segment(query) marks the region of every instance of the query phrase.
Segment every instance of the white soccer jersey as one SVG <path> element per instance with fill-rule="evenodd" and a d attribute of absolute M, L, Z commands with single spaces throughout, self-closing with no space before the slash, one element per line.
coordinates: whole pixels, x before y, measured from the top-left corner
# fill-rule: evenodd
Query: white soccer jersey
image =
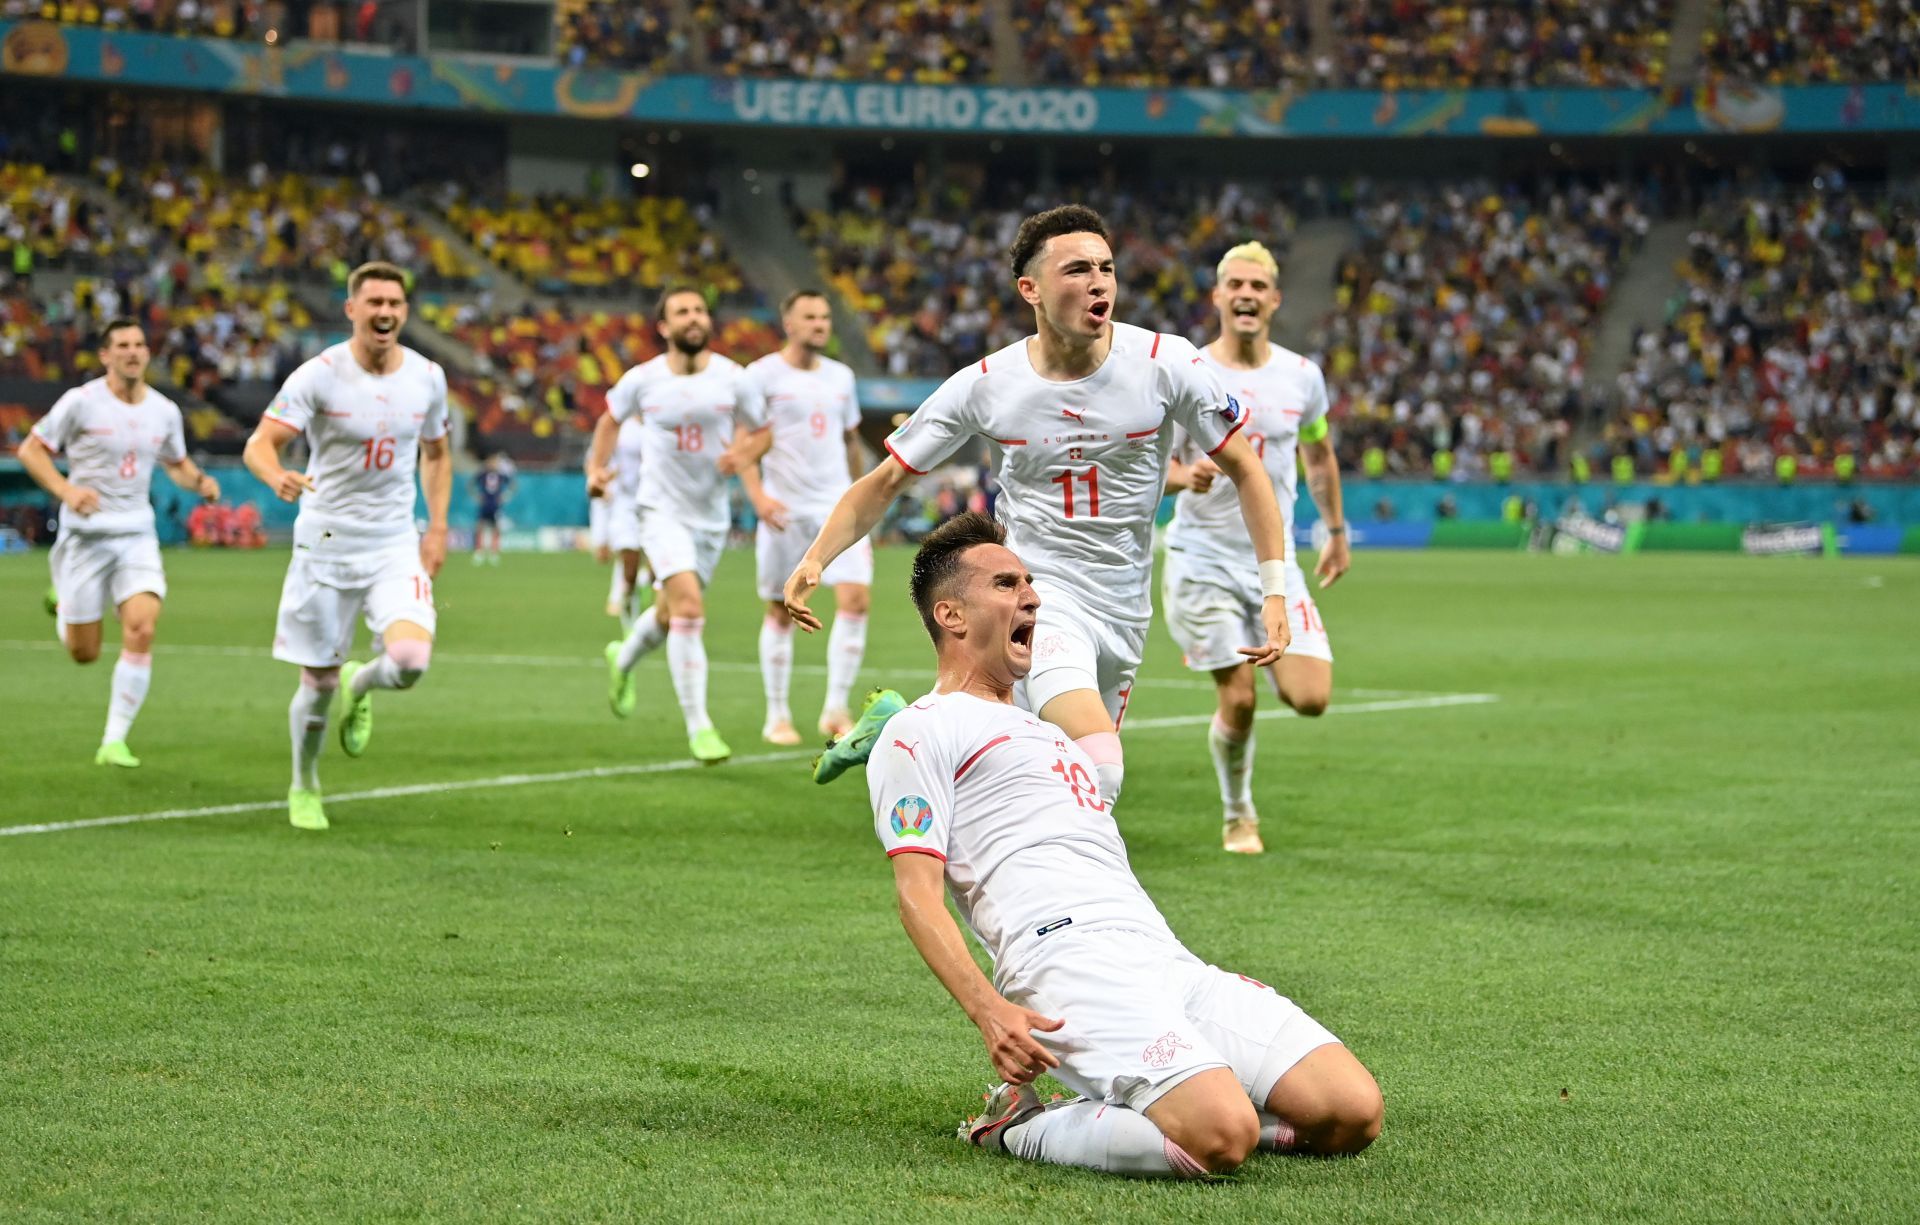
<path fill-rule="evenodd" d="M 1044 380 L 1033 368 L 1023 340 L 950 377 L 887 441 L 887 448 L 910 472 L 928 473 L 971 436 L 986 438 L 1001 491 L 995 513 L 1008 529 L 1008 544 L 1037 576 L 1069 584 L 1087 594 L 1089 604 L 1122 623 L 1144 625 L 1151 619 L 1151 537 L 1176 425 L 1186 431 L 1208 455 L 1217 452 L 1241 425 L 1242 411 L 1187 340 L 1116 322 L 1110 355 L 1093 375 L 1069 383 Z"/>
<path fill-rule="evenodd" d="M 620 423 L 613 454 L 614 480 L 609 491 L 614 504 L 630 512 L 634 506 L 642 481 L 644 457 L 643 453 L 645 427 L 638 417 L 630 417 Z"/>
<path fill-rule="evenodd" d="M 415 536 L 414 504 L 419 443 L 444 438 L 448 432 L 447 384 L 441 366 L 402 346 L 400 367 L 384 376 L 367 371 L 353 356 L 349 344 L 341 342 L 306 362 L 291 375 L 267 410 L 266 417 L 306 433 L 310 451 L 307 472 L 316 487 L 302 496 L 294 534 L 299 545 L 319 553 L 353 552 L 371 543 Z"/>
<path fill-rule="evenodd" d="M 67 454 L 69 482 L 98 492 L 100 505 L 93 514 L 84 516 L 62 509 L 58 534 L 115 534 L 155 532 L 155 518 L 150 499 L 151 474 L 156 460 L 174 464 L 186 458 L 181 410 L 172 400 L 148 386 L 138 404 L 128 404 L 113 395 L 105 378 L 97 378 L 65 393 L 31 431 L 51 452 Z"/>
<path fill-rule="evenodd" d="M 1244 410 L 1244 434 L 1270 477 L 1286 529 L 1289 556 L 1293 553 L 1292 532 L 1297 485 L 1297 450 L 1301 433 L 1327 417 L 1328 399 L 1322 371 L 1307 358 L 1274 344 L 1267 363 L 1256 371 L 1226 367 L 1208 350 L 1202 350 L 1202 358 Z M 1166 534 L 1168 548 L 1223 561 L 1256 565 L 1256 557 L 1242 517 L 1234 484 L 1222 477 L 1203 495 L 1184 490 L 1175 497 L 1175 514 Z M 1198 458 L 1200 450 L 1184 437 L 1178 440 L 1176 455 L 1186 463 Z"/>
<path fill-rule="evenodd" d="M 1123 840 L 1099 790 L 1092 762 L 1059 728 L 1013 706 L 958 692 L 928 694 L 888 720 L 866 768 L 878 835 L 889 856 L 921 852 L 943 860 L 948 888 L 962 917 L 995 962 L 997 982 L 1006 980 L 1048 935 L 1069 929 L 1125 928 L 1178 942 L 1131 870 Z"/>
<path fill-rule="evenodd" d="M 637 500 L 640 509 L 665 513 L 692 530 L 724 531 L 730 523 L 726 481 L 714 464 L 731 443 L 738 428 L 757 429 L 766 422 L 764 400 L 744 368 L 720 354 L 709 354 L 705 369 L 686 376 L 673 373 L 664 354 L 628 371 L 608 393 L 609 410 L 619 423 L 637 417 L 645 428 L 641 462 L 645 475 Z"/>
<path fill-rule="evenodd" d="M 762 479 L 767 492 L 786 506 L 794 519 L 824 519 L 851 483 L 845 434 L 858 427 L 860 414 L 854 376 L 846 365 L 822 356 L 813 370 L 797 369 L 777 351 L 758 360 L 749 367 L 765 397 L 768 423 L 773 431 L 772 448 L 761 462 Z"/>

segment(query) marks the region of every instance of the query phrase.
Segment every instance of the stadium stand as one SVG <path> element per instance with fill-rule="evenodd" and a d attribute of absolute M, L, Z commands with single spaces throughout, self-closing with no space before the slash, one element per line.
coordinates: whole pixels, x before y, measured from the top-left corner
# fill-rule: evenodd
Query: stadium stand
<path fill-rule="evenodd" d="M 101 267 L 121 245 L 108 218 L 73 185 L 52 175 L 40 164 L 0 163 L 0 267 L 17 276 L 29 275 L 37 269 L 86 269 Z M 133 234 L 129 244 L 136 253 L 144 248 L 144 235 Z"/>
<path fill-rule="evenodd" d="M 1618 5 L 1589 5 L 1576 0 L 1541 0 L 1527 4 L 1442 2 L 1438 0 L 1353 0 L 1339 6 L 1340 84 L 1360 88 L 1448 88 L 1472 86 L 1643 86 L 1661 83 L 1674 13 L 1674 0 L 1634 0 Z"/>
<path fill-rule="evenodd" d="M 560 0 L 555 6 L 555 45 L 563 62 L 573 67 L 589 66 L 651 72 L 684 71 L 689 67 L 688 40 L 672 28 L 665 6 L 616 4 L 603 0 Z"/>
<path fill-rule="evenodd" d="M 1365 471 L 1372 450 L 1388 474 L 1433 472 L 1435 453 L 1446 451 L 1454 473 L 1481 475 L 1496 450 L 1512 455 L 1516 469 L 1558 468 L 1581 410 L 1587 340 L 1616 273 L 1650 224 L 1636 195 L 1618 184 L 1528 190 L 1480 181 L 1414 191 L 1363 192 L 1354 217 L 1360 242 L 1339 264 L 1336 307 L 1316 331 L 1311 347 L 1326 371 L 1343 462 Z"/>
<path fill-rule="evenodd" d="M 703 0 L 694 8 L 711 71 L 738 75 L 833 79 L 859 79 L 930 84 L 983 81 L 989 76 L 994 56 L 983 0 L 936 3 L 931 0 L 844 0 L 824 5 L 785 0 Z"/>
<path fill-rule="evenodd" d="M 486 257 L 543 293 L 632 295 L 658 289 L 670 283 L 691 283 L 709 290 L 717 299 L 737 303 L 753 298 L 749 285 L 710 223 L 708 210 L 677 196 L 651 196 L 629 200 L 584 200 L 554 196 L 509 199 L 499 204 L 484 203 L 450 190 L 436 198 L 448 221 Z"/>
<path fill-rule="evenodd" d="M 406 210 L 379 197 L 379 182 L 272 172 L 258 163 L 243 177 L 222 176 L 210 171 L 156 165 L 133 171 L 103 158 L 94 169 L 100 179 L 122 202 L 139 211 L 196 263 L 208 262 L 239 283 L 272 278 L 305 279 L 342 285 L 350 268 L 371 259 L 387 259 L 414 270 L 425 285 L 460 285 L 470 280 L 476 272 L 445 242 L 419 224 Z"/>
<path fill-rule="evenodd" d="M 1248 237 L 1260 237 L 1283 259 L 1294 222 L 1291 211 L 1265 191 L 1253 192 L 1236 185 L 1170 187 L 1154 195 L 1119 192 L 1091 184 L 1067 185 L 1043 199 L 1016 182 L 990 182 L 985 166 L 958 166 L 923 186 L 864 181 L 838 188 L 826 209 L 802 213 L 797 226 L 814 248 L 823 276 L 866 318 L 868 343 L 891 375 L 939 377 L 1030 332 L 1032 314 L 1011 288 L 1004 255 L 1022 216 L 1063 199 L 1078 199 L 1102 211 L 1119 240 L 1120 318 L 1161 331 L 1203 336 L 1210 326 L 1211 267 L 1222 250 Z"/>
<path fill-rule="evenodd" d="M 1620 377 L 1620 408 L 1609 430 L 1609 440 L 1632 456 L 1639 471 L 1685 475 L 1711 448 L 1729 474 L 1772 475 L 1778 455 L 1792 454 L 1803 471 L 1820 473 L 1845 451 L 1868 475 L 1899 476 L 1919 471 L 1920 398 L 1916 398 L 1916 351 L 1920 349 L 1920 297 L 1916 297 L 1916 250 L 1920 250 L 1920 206 L 1912 197 L 1846 190 L 1802 195 L 1750 194 L 1708 208 L 1689 237 L 1689 253 L 1678 271 L 1683 285 L 1663 326 L 1638 335 L 1633 365 Z"/>
<path fill-rule="evenodd" d="M 1768 84 L 1796 84 L 1853 81 L 1911 81 L 1920 76 L 1920 3 L 1912 0 L 1728 0 L 1715 6 L 1719 18 L 1702 39 L 1704 61 L 1718 71 Z"/>
<path fill-rule="evenodd" d="M 1307 7 L 1303 0 L 1259 0 L 1245 4 L 1203 0 L 1168 8 L 1146 0 L 1019 0 L 1015 10 L 1015 26 L 1030 74 L 1038 82 L 1057 85 L 1182 86 L 1269 88 L 1281 80 L 1300 78 L 1307 71 Z"/>

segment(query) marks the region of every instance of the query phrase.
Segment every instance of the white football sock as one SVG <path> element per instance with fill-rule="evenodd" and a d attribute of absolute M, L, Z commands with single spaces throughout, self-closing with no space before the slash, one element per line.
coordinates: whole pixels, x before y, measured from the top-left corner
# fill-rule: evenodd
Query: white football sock
<path fill-rule="evenodd" d="M 828 645 L 828 680 L 824 709 L 830 711 L 848 711 L 850 694 L 862 662 L 866 643 L 868 618 L 866 614 L 837 613 L 830 631 Z"/>
<path fill-rule="evenodd" d="M 769 725 L 780 722 L 791 722 L 789 699 L 793 654 L 793 631 L 790 623 L 777 621 L 769 615 L 763 622 L 759 638 L 759 656 L 767 707 L 766 721 Z"/>
<path fill-rule="evenodd" d="M 1264 1110 L 1258 1110 L 1260 1125 L 1258 1147 L 1259 1151 L 1282 1153 L 1294 1151 L 1299 1142 L 1296 1130 L 1277 1116 Z"/>
<path fill-rule="evenodd" d="M 122 649 L 112 672 L 112 693 L 102 744 L 125 740 L 148 692 L 151 678 L 151 654 Z"/>
<path fill-rule="evenodd" d="M 1219 784 L 1223 805 L 1230 809 L 1243 809 L 1251 805 L 1251 778 L 1255 747 L 1255 736 L 1251 727 L 1240 739 L 1216 714 L 1209 729 L 1208 743 Z"/>
<path fill-rule="evenodd" d="M 355 673 L 352 689 L 354 697 L 359 697 L 374 689 L 407 689 L 412 687 L 428 669 L 432 643 L 415 639 L 401 639 L 386 645 L 382 654 Z"/>
<path fill-rule="evenodd" d="M 337 684 L 337 672 L 332 671 L 319 675 L 303 669 L 302 679 L 289 707 L 289 723 L 293 762 L 292 787 L 319 790 L 317 766 L 325 740 L 330 707 Z"/>
<path fill-rule="evenodd" d="M 611 567 L 611 575 L 607 603 L 608 607 L 626 608 L 631 589 L 626 585 L 623 564 L 617 557 Z"/>
<path fill-rule="evenodd" d="M 1207 1175 L 1204 1167 L 1170 1139 L 1146 1116 L 1123 1106 L 1088 1100 L 1057 1105 L 1004 1132 L 1005 1151 L 1026 1160 L 1073 1166 L 1137 1177 L 1201 1178 Z"/>
<path fill-rule="evenodd" d="M 703 639 L 704 618 L 673 618 L 667 638 L 667 653 L 674 686 L 689 734 L 712 726 L 707 710 L 708 662 Z"/>
<path fill-rule="evenodd" d="M 643 656 L 662 645 L 668 637 L 667 628 L 651 610 L 638 618 L 621 646 L 617 661 L 619 667 L 624 671 L 631 671 Z"/>

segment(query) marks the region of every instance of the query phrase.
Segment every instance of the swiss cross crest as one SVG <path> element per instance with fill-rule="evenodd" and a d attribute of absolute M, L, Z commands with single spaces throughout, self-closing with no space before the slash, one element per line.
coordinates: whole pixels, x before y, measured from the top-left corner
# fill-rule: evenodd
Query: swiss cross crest
<path fill-rule="evenodd" d="M 1071 446 L 1068 451 L 1068 458 L 1072 461 L 1079 461 L 1083 459 L 1083 448 L 1079 446 Z"/>

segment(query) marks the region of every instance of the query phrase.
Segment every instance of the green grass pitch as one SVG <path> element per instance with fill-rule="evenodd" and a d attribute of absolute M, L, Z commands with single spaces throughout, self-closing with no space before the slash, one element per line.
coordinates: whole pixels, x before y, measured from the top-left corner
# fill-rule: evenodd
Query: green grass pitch
<path fill-rule="evenodd" d="M 1913 1221 L 1920 1218 L 1920 648 L 1920 569 L 1910 562 L 1368 553 L 1322 604 L 1338 653 L 1339 715 L 1261 723 L 1257 792 L 1273 854 L 1224 857 L 1201 717 L 1211 708 L 1158 624 L 1130 715 L 1128 791 L 1118 813 L 1138 872 L 1185 941 L 1204 957 L 1271 982 L 1336 1030 L 1379 1076 L 1389 1104 L 1385 1137 L 1357 1161 L 1258 1159 L 1223 1184 L 1140 1184 L 1002 1159 L 963 1147 L 951 1132 L 990 1075 L 977 1038 L 900 933 L 859 779 L 815 789 L 800 756 L 590 778 L 580 771 L 678 763 L 685 745 L 661 660 L 642 665 L 642 711 L 623 724 L 604 705 L 605 572 L 582 557 L 511 557 L 496 571 L 455 556 L 440 580 L 441 652 L 419 690 L 380 696 L 369 756 L 323 760 L 331 795 L 428 784 L 416 793 L 330 805 L 330 834 L 294 832 L 278 808 L 0 838 L 0 1218 L 1080 1221 Z M 0 826 L 277 801 L 285 793 L 291 668 L 265 658 L 285 554 L 176 553 L 135 773 L 92 767 L 112 659 L 82 671 L 52 649 L 43 555 L 0 560 Z M 707 621 L 717 723 L 743 757 L 763 757 L 750 556 L 725 559 Z M 906 555 L 884 551 L 867 678 L 923 692 L 932 658 L 903 596 Z M 820 696 L 823 640 L 800 644 L 795 709 L 809 727 Z M 435 791 L 436 784 L 571 772 L 569 779 Z"/>

